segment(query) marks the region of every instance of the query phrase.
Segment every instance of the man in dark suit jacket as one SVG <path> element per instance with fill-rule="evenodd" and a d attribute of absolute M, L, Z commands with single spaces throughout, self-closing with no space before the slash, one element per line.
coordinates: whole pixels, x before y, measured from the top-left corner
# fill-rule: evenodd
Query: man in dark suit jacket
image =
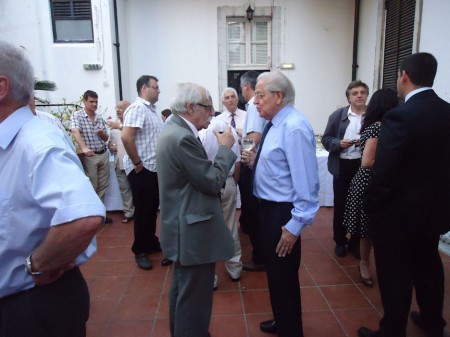
<path fill-rule="evenodd" d="M 325 149 L 329 152 L 328 163 L 328 170 L 333 176 L 334 207 L 333 228 L 333 239 L 336 243 L 335 250 L 335 254 L 339 257 L 344 257 L 349 250 L 355 257 L 360 258 L 359 247 L 359 237 L 352 235 L 347 239 L 347 229 L 343 224 L 347 196 L 351 181 L 361 165 L 361 155 L 359 146 L 359 133 L 361 126 L 362 116 L 366 108 L 366 102 L 369 92 L 368 86 L 363 82 L 358 80 L 350 83 L 345 91 L 347 99 L 350 104 L 333 112 L 330 116 L 322 138 L 322 143 Z"/>
<path fill-rule="evenodd" d="M 212 307 L 215 261 L 230 259 L 234 253 L 234 242 L 223 217 L 221 204 L 218 196 L 237 157 L 230 149 L 234 142 L 234 138 L 229 127 L 222 135 L 215 131 L 219 146 L 214 162 L 209 161 L 206 153 L 198 137 L 198 130 L 207 127 L 214 113 L 210 94 L 202 87 L 192 83 L 179 84 L 177 94 L 172 103 L 171 109 L 174 115 L 161 132 L 156 149 L 156 156 L 160 193 L 161 243 L 164 256 L 173 261 L 174 265 L 170 294 L 170 324 L 171 336 L 182 337 L 209 337 L 208 331 Z"/>
<path fill-rule="evenodd" d="M 417 302 L 420 312 L 411 312 L 412 321 L 427 333 L 428 337 L 442 337 L 445 322 L 442 316 L 444 291 L 444 272 L 438 249 L 439 235 L 450 230 L 450 156 L 447 152 L 450 147 L 450 104 L 439 98 L 431 88 L 433 83 L 437 68 L 437 62 L 433 55 L 426 53 L 418 53 L 409 56 L 403 60 L 400 66 L 397 83 L 398 96 L 405 99 L 405 103 L 387 113 L 383 119 L 373 171 L 373 180 L 366 193 L 365 208 L 370 219 L 377 272 L 384 312 L 379 331 L 375 332 L 363 327 L 358 330 L 358 336 L 405 337 L 413 287 L 415 288 Z"/>

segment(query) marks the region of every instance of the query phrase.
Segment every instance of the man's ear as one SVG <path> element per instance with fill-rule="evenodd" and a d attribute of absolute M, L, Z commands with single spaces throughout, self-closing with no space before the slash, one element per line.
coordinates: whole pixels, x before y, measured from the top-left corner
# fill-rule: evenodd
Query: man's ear
<path fill-rule="evenodd" d="M 284 97 L 283 93 L 281 91 L 277 91 L 276 93 L 277 97 L 277 104 L 281 104 L 282 101 Z"/>
<path fill-rule="evenodd" d="M 9 91 L 10 82 L 8 77 L 1 75 L 0 76 L 0 101 L 2 101 L 7 95 Z"/>
<path fill-rule="evenodd" d="M 411 82 L 410 81 L 409 76 L 404 69 L 401 73 L 400 77 L 401 83 Z"/>
<path fill-rule="evenodd" d="M 187 103 L 186 106 L 187 113 L 190 115 L 193 115 L 194 111 L 194 105 L 196 104 L 191 103 Z"/>

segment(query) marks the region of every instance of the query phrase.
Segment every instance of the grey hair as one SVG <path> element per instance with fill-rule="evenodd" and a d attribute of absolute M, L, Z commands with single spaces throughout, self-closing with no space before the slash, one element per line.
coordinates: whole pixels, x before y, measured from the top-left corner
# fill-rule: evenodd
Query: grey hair
<path fill-rule="evenodd" d="M 249 84 L 253 91 L 255 89 L 257 78 L 258 77 L 260 73 L 255 71 L 248 71 L 242 75 L 240 79 L 240 83 L 241 87 L 247 84 Z"/>
<path fill-rule="evenodd" d="M 34 73 L 30 62 L 25 57 L 22 51 L 18 48 L 4 41 L 0 40 L 0 75 L 6 76 L 9 80 L 10 84 L 10 91 L 13 98 L 19 104 L 27 105 L 34 91 Z"/>
<path fill-rule="evenodd" d="M 183 114 L 187 112 L 187 104 L 190 103 L 196 104 L 202 101 L 211 99 L 209 92 L 203 87 L 195 83 L 188 82 L 186 83 L 178 83 L 175 97 L 172 98 L 171 102 L 170 107 L 173 113 L 178 114 Z"/>
<path fill-rule="evenodd" d="M 284 74 L 277 70 L 272 70 L 269 72 L 265 72 L 260 74 L 257 79 L 258 82 L 264 80 L 266 85 L 265 90 L 272 91 L 281 91 L 283 94 L 283 98 L 281 102 L 282 106 L 289 104 L 294 104 L 295 98 L 295 90 L 292 83 Z"/>
<path fill-rule="evenodd" d="M 231 87 L 228 87 L 224 89 L 221 94 L 222 99 L 224 99 L 224 97 L 227 91 L 232 91 L 237 98 L 238 96 L 236 89 L 235 89 Z"/>

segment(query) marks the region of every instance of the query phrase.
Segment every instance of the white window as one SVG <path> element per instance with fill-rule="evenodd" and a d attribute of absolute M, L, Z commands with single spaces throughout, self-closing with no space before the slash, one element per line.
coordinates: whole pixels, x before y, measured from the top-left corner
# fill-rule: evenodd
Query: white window
<path fill-rule="evenodd" d="M 51 8 L 54 42 L 60 43 L 63 42 L 93 42 L 92 12 L 91 7 L 91 0 L 50 0 Z"/>
<path fill-rule="evenodd" d="M 229 68 L 233 68 L 246 67 L 251 65 L 258 66 L 270 67 L 271 61 L 271 51 L 270 47 L 271 43 L 270 39 L 271 33 L 271 23 L 269 18 L 255 18 L 250 22 L 244 18 L 232 18 L 227 18 L 227 64 Z"/>

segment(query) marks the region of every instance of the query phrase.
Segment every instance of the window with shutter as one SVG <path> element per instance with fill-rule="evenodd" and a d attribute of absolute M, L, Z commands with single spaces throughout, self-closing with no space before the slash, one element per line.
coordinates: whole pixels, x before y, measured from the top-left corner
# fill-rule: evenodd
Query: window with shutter
<path fill-rule="evenodd" d="M 255 18 L 250 22 L 244 18 L 227 18 L 227 50 L 228 59 L 227 57 L 228 68 L 233 68 L 246 67 L 250 65 L 255 65 L 259 66 L 270 67 L 271 58 L 270 51 L 271 53 L 270 45 L 271 27 L 269 18 Z"/>
<path fill-rule="evenodd" d="M 383 68 L 383 88 L 390 88 L 396 91 L 397 72 L 401 61 L 407 56 L 412 54 L 414 31 L 416 0 L 385 0 L 385 7 L 386 22 L 385 33 L 384 59 Z"/>
<path fill-rule="evenodd" d="M 91 5 L 91 0 L 50 0 L 53 30 L 54 42 L 61 43 L 71 43 L 75 42 L 80 43 L 86 43 L 93 42 L 92 12 Z"/>

